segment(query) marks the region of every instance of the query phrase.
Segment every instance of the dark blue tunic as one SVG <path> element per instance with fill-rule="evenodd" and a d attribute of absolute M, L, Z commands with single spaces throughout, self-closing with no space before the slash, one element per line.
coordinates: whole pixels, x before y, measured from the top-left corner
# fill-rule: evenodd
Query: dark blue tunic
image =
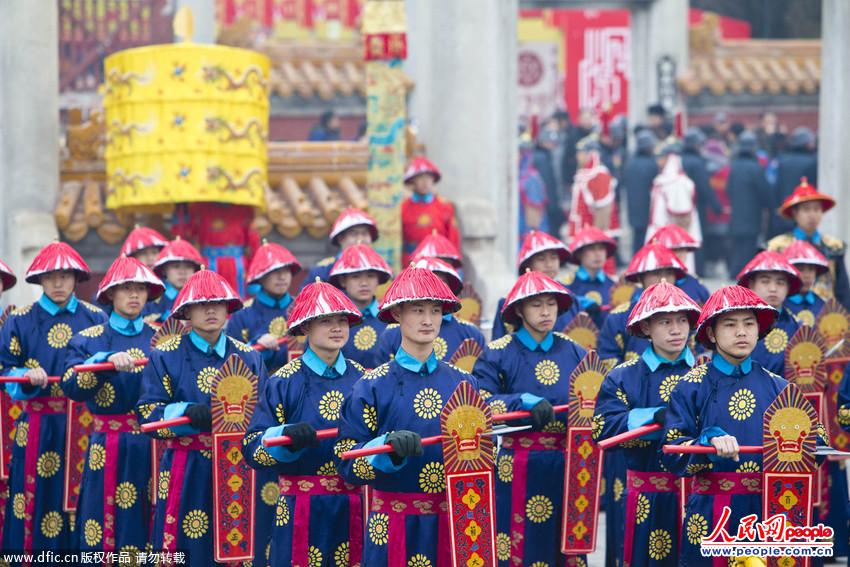
<path fill-rule="evenodd" d="M 381 358 L 380 347 L 378 342 L 387 327 L 385 323 L 377 317 L 377 300 L 373 301 L 362 313 L 363 319 L 361 324 L 350 329 L 349 339 L 342 351 L 345 357 L 355 361 L 367 369 L 375 368 L 387 360 Z"/>
<path fill-rule="evenodd" d="M 466 341 L 471 341 L 479 348 L 483 350 L 486 344 L 482 334 L 476 326 L 452 315 L 445 315 L 443 319 L 438 337 L 434 342 L 434 352 L 437 360 L 444 361 L 454 364 L 458 363 L 459 359 L 467 354 L 459 351 L 463 345 L 465 350 L 469 345 L 464 345 Z M 378 361 L 383 362 L 389 361 L 401 345 L 401 336 L 399 324 L 389 324 L 380 336 L 377 357 Z"/>
<path fill-rule="evenodd" d="M 812 291 L 809 291 L 804 294 L 799 293 L 788 297 L 783 305 L 794 317 L 800 325 L 814 326 L 815 321 L 826 302 L 818 295 Z"/>
<path fill-rule="evenodd" d="M 751 356 L 754 360 L 758 362 L 766 369 L 780 376 L 784 376 L 785 350 L 788 343 L 799 328 L 799 324 L 792 314 L 788 309 L 782 308 L 774 326 L 763 339 L 759 340 Z"/>
<path fill-rule="evenodd" d="M 270 296 L 261 289 L 251 303 L 231 316 L 226 327 L 226 334 L 250 345 L 255 344 L 260 337 L 266 334 L 270 334 L 277 338 L 285 337 L 288 330 L 287 319 L 293 305 L 292 298 L 287 292 L 280 300 Z M 261 355 L 269 372 L 274 372 L 288 362 L 288 349 L 286 343 L 280 345 L 277 351 L 269 350 L 262 351 Z"/>

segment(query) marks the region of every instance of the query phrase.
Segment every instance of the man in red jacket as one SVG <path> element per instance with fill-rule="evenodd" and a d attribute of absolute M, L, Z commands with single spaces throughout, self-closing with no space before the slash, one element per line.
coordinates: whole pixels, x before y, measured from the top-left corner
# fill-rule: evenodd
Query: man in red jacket
<path fill-rule="evenodd" d="M 439 197 L 434 191 L 434 185 L 441 179 L 441 174 L 435 165 L 424 157 L 416 157 L 410 164 L 405 174 L 404 182 L 412 187 L 413 195 L 402 202 L 402 232 L 403 244 L 402 264 L 407 265 L 411 259 L 412 254 L 421 240 L 435 231 L 448 239 L 460 250 L 460 234 L 457 226 L 453 204 Z"/>

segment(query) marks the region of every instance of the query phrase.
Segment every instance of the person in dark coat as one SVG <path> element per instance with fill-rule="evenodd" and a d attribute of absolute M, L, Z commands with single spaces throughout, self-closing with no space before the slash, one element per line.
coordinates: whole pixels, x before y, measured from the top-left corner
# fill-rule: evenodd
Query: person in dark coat
<path fill-rule="evenodd" d="M 538 136 L 533 154 L 533 160 L 534 166 L 544 183 L 548 199 L 546 211 L 549 233 L 558 238 L 560 226 L 565 222 L 564 212 L 561 208 L 562 192 L 558 184 L 554 165 L 553 152 L 558 142 L 558 134 L 553 125 L 543 128 Z"/>
<path fill-rule="evenodd" d="M 770 187 L 766 179 L 764 171 L 756 156 L 757 148 L 757 139 L 751 131 L 743 131 L 739 137 L 737 151 L 731 162 L 730 172 L 727 181 L 727 192 L 731 207 L 731 216 L 729 224 L 729 235 L 731 242 L 728 264 L 729 273 L 736 276 L 747 263 L 758 252 L 758 242 L 761 232 L 763 211 L 772 207 L 773 201 Z"/>
<path fill-rule="evenodd" d="M 778 215 L 775 209 L 787 198 L 791 195 L 802 177 L 808 177 L 812 170 L 816 170 L 815 135 L 808 127 L 798 127 L 792 133 L 788 140 L 788 150 L 780 154 L 777 159 L 777 175 L 772 204 L 772 211 L 769 232 L 769 238 L 793 230 L 795 226 L 793 222 Z M 813 184 L 817 180 L 812 180 Z"/>
<path fill-rule="evenodd" d="M 628 220 L 633 232 L 633 254 L 643 247 L 649 220 L 650 194 L 654 179 L 658 174 L 658 167 L 654 153 L 656 139 L 649 130 L 641 130 L 636 137 L 636 150 L 633 156 L 627 162 L 623 172 L 623 181 L 625 185 L 628 204 Z"/>
<path fill-rule="evenodd" d="M 681 156 L 682 166 L 685 173 L 695 185 L 697 200 L 697 211 L 701 227 L 705 230 L 707 223 L 707 214 L 709 209 L 716 214 L 722 214 L 722 206 L 710 184 L 706 161 L 701 153 L 702 147 L 706 138 L 703 132 L 698 128 L 689 128 L 685 134 L 683 141 L 683 151 Z M 697 274 L 704 275 L 704 254 L 701 248 L 695 252 L 695 262 Z"/>

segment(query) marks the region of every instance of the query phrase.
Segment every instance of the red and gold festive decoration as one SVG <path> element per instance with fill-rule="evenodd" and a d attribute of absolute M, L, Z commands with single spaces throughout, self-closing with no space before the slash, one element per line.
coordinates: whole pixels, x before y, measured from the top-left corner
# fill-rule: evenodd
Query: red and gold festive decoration
<path fill-rule="evenodd" d="M 347 230 L 356 226 L 366 226 L 369 230 L 373 241 L 377 240 L 379 235 L 377 221 L 369 213 L 353 207 L 349 207 L 342 211 L 334 223 L 329 234 L 329 238 L 333 244 L 338 244 L 337 237 Z"/>
<path fill-rule="evenodd" d="M 344 250 L 333 266 L 330 273 L 330 282 L 338 286 L 340 277 L 350 274 L 369 271 L 377 273 L 379 277 L 379 283 L 383 284 L 389 280 L 392 276 L 392 272 L 389 266 L 383 258 L 368 244 L 357 244 Z"/>
<path fill-rule="evenodd" d="M 713 344 L 708 340 L 707 329 L 717 317 L 729 312 L 750 310 L 754 312 L 758 321 L 760 338 L 764 337 L 772 326 L 777 316 L 777 311 L 766 303 L 756 294 L 747 288 L 733 285 L 720 288 L 711 295 L 703 307 L 696 328 L 696 340 L 708 348 L 713 348 Z"/>
<path fill-rule="evenodd" d="M 456 350 L 448 362 L 453 365 L 471 374 L 477 360 L 483 353 L 482 347 L 473 338 L 466 338 Z"/>
<path fill-rule="evenodd" d="M 434 230 L 422 240 L 413 252 L 411 256 L 414 261 L 423 258 L 436 258 L 444 261 L 457 268 L 462 267 L 462 257 L 460 252 L 457 247 L 447 238 Z"/>
<path fill-rule="evenodd" d="M 571 241 L 568 248 L 569 254 L 569 261 L 575 264 L 579 264 L 579 259 L 577 255 L 581 249 L 594 244 L 602 244 L 606 247 L 608 256 L 612 256 L 616 250 L 616 241 L 600 229 L 594 226 L 586 226 L 575 235 Z"/>
<path fill-rule="evenodd" d="M 160 233 L 152 228 L 141 226 L 136 226 L 127 236 L 122 246 L 121 251 L 122 255 L 130 256 L 147 248 L 155 248 L 160 250 L 168 244 L 168 240 Z"/>
<path fill-rule="evenodd" d="M 758 254 L 749 262 L 744 267 L 737 276 L 737 283 L 741 286 L 748 287 L 752 278 L 758 273 L 763 272 L 777 272 L 785 274 L 788 279 L 788 283 L 789 287 L 788 294 L 791 295 L 798 293 L 801 288 L 802 284 L 800 273 L 789 261 L 784 255 L 778 252 L 770 251 L 763 251 Z"/>
<path fill-rule="evenodd" d="M 109 290 L 126 283 L 135 283 L 144 284 L 148 290 L 148 300 L 152 300 L 161 296 L 165 289 L 161 281 L 149 268 L 133 257 L 121 255 L 117 258 L 106 272 L 98 287 L 96 299 L 98 303 L 109 303 L 108 292 Z"/>
<path fill-rule="evenodd" d="M 640 298 L 633 308 L 627 320 L 627 329 L 630 334 L 639 337 L 647 338 L 646 334 L 642 331 L 640 323 L 644 321 L 648 321 L 655 315 L 663 313 L 683 313 L 689 318 L 692 329 L 696 324 L 702 310 L 689 296 L 676 286 L 665 281 L 662 281 L 649 287 L 642 293 Z"/>
<path fill-rule="evenodd" d="M 652 272 L 669 269 L 674 271 L 676 280 L 684 277 L 687 273 L 687 268 L 671 250 L 659 244 L 647 244 L 636 253 L 626 270 L 624 276 L 627 281 L 639 283 L 642 275 Z"/>
<path fill-rule="evenodd" d="M 72 271 L 76 274 L 78 282 L 87 281 L 90 276 L 90 268 L 79 254 L 67 244 L 63 242 L 54 241 L 42 248 L 36 256 L 28 268 L 25 275 L 25 282 L 37 284 L 41 275 L 54 271 Z"/>
<path fill-rule="evenodd" d="M 65 431 L 65 457 L 63 510 L 70 513 L 76 512 L 78 505 L 83 471 L 85 466 L 91 428 L 94 418 L 84 402 L 68 400 L 67 409 L 67 423 Z"/>
<path fill-rule="evenodd" d="M 421 301 L 434 301 L 442 304 L 443 314 L 456 312 L 460 307 L 460 302 L 447 285 L 431 271 L 423 268 L 412 266 L 402 271 L 386 291 L 379 308 L 379 317 L 386 322 L 395 322 L 391 312 L 392 308 L 405 303 Z"/>
<path fill-rule="evenodd" d="M 331 315 L 345 315 L 348 319 L 350 326 L 358 325 L 362 320 L 362 315 L 355 305 L 342 291 L 330 284 L 320 281 L 315 282 L 304 287 L 296 299 L 288 319 L 289 333 L 293 335 L 303 335 L 302 325 L 316 319 Z"/>
<path fill-rule="evenodd" d="M 503 321 L 517 327 L 522 324 L 515 310 L 524 300 L 537 296 L 549 294 L 554 295 L 558 304 L 558 315 L 568 310 L 571 306 L 574 300 L 569 291 L 560 284 L 540 272 L 528 271 L 519 277 L 506 297 L 501 313 Z"/>
<path fill-rule="evenodd" d="M 608 369 L 595 351 L 590 351 L 570 375 L 570 393 L 568 405 L 567 436 L 564 488 L 564 499 L 561 550 L 567 554 L 589 553 L 595 550 L 602 472 L 602 451 L 592 438 L 592 421 L 598 394 Z"/>
<path fill-rule="evenodd" d="M 496 566 L 496 548 L 495 505 L 493 469 L 494 463 L 494 446 L 492 437 L 486 434 L 492 430 L 492 411 L 468 381 L 462 381 L 444 406 L 440 416 L 446 489 L 452 544 L 452 567 Z"/>
<path fill-rule="evenodd" d="M 228 314 L 242 308 L 242 302 L 230 285 L 222 276 L 210 270 L 202 269 L 191 276 L 175 300 L 173 310 L 170 317 L 177 319 L 187 319 L 186 309 L 190 305 L 213 302 L 223 302 L 227 304 Z"/>
<path fill-rule="evenodd" d="M 567 261 L 570 255 L 566 245 L 561 241 L 545 232 L 532 230 L 525 237 L 519 252 L 517 260 L 518 274 L 523 274 L 529 266 L 528 265 L 529 260 L 535 255 L 547 251 L 553 251 L 557 253 L 561 264 Z"/>
<path fill-rule="evenodd" d="M 818 192 L 816 188 L 808 184 L 807 177 L 802 177 L 800 183 L 791 194 L 783 202 L 779 208 L 779 213 L 786 218 L 792 219 L 792 209 L 797 205 L 806 202 L 816 201 L 821 202 L 824 212 L 828 211 L 835 206 L 835 200 L 830 196 L 826 194 Z"/>
<path fill-rule="evenodd" d="M 423 256 L 414 261 L 414 265 L 419 268 L 427 269 L 433 272 L 439 276 L 443 276 L 444 280 L 455 295 L 459 295 L 462 291 L 464 287 L 461 277 L 457 271 L 447 262 L 437 257 L 431 257 Z"/>
<path fill-rule="evenodd" d="M 257 401 L 258 378 L 235 353 L 226 360 L 213 379 L 213 395 L 211 399 L 213 442 L 213 515 L 215 560 L 219 562 L 250 561 L 254 556 L 254 528 L 255 472 L 244 459 L 241 449 L 243 437 L 252 417 Z"/>
<path fill-rule="evenodd" d="M 362 33 L 364 37 L 364 60 L 369 61 L 377 61 L 399 59 L 405 59 L 407 55 L 406 28 L 406 19 L 404 3 L 402 0 L 367 0 L 363 7 L 362 22 Z"/>
<path fill-rule="evenodd" d="M 174 240 L 168 243 L 159 253 L 153 267 L 154 272 L 161 277 L 164 277 L 164 266 L 170 262 L 188 262 L 194 264 L 199 268 L 204 265 L 204 260 L 200 253 L 191 243 L 178 237 Z"/>
<path fill-rule="evenodd" d="M 562 331 L 562 333 L 587 350 L 595 350 L 597 345 L 599 330 L 591 318 L 585 312 L 580 312 L 570 321 Z"/>
<path fill-rule="evenodd" d="M 17 281 L 17 278 L 14 273 L 8 265 L 1 260 L 0 261 L 0 284 L 2 284 L 2 291 L 6 291 L 14 287 Z"/>
<path fill-rule="evenodd" d="M 815 323 L 814 327 L 823 340 L 826 351 L 823 365 L 827 379 L 827 402 L 830 408 L 838 408 L 838 395 L 845 368 L 850 361 L 850 348 L 848 344 L 850 336 L 850 314 L 833 298 L 825 303 Z M 828 428 L 830 435 L 830 446 L 841 451 L 850 450 L 850 436 L 843 430 L 842 421 L 846 423 L 850 417 L 839 415 L 839 411 L 832 411 L 830 417 L 830 422 Z"/>
<path fill-rule="evenodd" d="M 669 224 L 658 229 L 650 238 L 646 243 L 653 244 L 659 244 L 671 250 L 696 250 L 700 248 L 701 242 L 696 239 L 686 230 L 680 226 L 673 224 Z"/>
<path fill-rule="evenodd" d="M 610 295 L 610 305 L 613 307 L 626 303 L 630 303 L 633 296 L 637 288 L 636 285 L 626 282 L 622 282 L 612 287 L 609 293 Z"/>
<path fill-rule="evenodd" d="M 297 259 L 287 248 L 275 243 L 264 242 L 254 255 L 249 267 L 246 279 L 247 284 L 258 283 L 266 275 L 273 271 L 283 268 L 289 268 L 293 275 L 297 273 L 301 270 L 301 266 Z"/>

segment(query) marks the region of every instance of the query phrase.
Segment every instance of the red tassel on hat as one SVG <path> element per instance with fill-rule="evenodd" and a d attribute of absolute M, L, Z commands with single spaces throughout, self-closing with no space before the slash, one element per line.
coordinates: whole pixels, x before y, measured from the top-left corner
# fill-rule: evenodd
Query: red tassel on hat
<path fill-rule="evenodd" d="M 72 271 L 76 273 L 78 283 L 90 279 L 90 268 L 79 254 L 70 246 L 63 242 L 55 241 L 45 246 L 36 256 L 27 270 L 25 277 L 27 283 L 37 284 L 41 275 L 54 271 Z"/>
<path fill-rule="evenodd" d="M 366 244 L 358 244 L 345 249 L 332 267 L 329 277 L 330 282 L 335 285 L 339 285 L 339 280 L 341 276 L 361 272 L 372 271 L 379 274 L 379 282 L 384 283 L 392 277 L 392 271 L 384 259 L 370 246 Z"/>
<path fill-rule="evenodd" d="M 337 237 L 345 231 L 355 226 L 368 226 L 373 241 L 377 240 L 379 234 L 376 220 L 371 215 L 364 211 L 353 207 L 349 207 L 342 211 L 334 223 L 330 232 L 329 237 L 332 243 L 337 244 Z"/>
<path fill-rule="evenodd" d="M 445 261 L 458 268 L 462 267 L 462 258 L 459 251 L 450 240 L 434 231 L 421 241 L 412 254 L 414 261 L 423 257 L 434 257 Z"/>
<path fill-rule="evenodd" d="M 166 245 L 160 252 L 154 264 L 153 270 L 158 276 L 163 277 L 165 264 L 172 262 L 187 262 L 195 264 L 199 269 L 204 263 L 204 259 L 195 247 L 187 241 L 178 237 Z"/>
<path fill-rule="evenodd" d="M 626 280 L 634 282 L 639 282 L 641 276 L 647 273 L 668 269 L 675 271 L 676 280 L 680 279 L 687 274 L 687 268 L 671 250 L 659 244 L 647 244 L 638 251 L 633 258 L 626 270 L 624 276 Z"/>
<path fill-rule="evenodd" d="M 145 284 L 148 289 L 148 300 L 153 300 L 161 296 L 165 289 L 164 285 L 156 275 L 140 261 L 130 256 L 121 255 L 115 260 L 105 274 L 98 287 L 96 299 L 98 303 L 110 303 L 107 294 L 108 290 L 125 283 L 136 283 Z"/>
<path fill-rule="evenodd" d="M 434 183 L 440 182 L 441 176 L 439 169 L 429 160 L 423 156 L 418 156 L 411 161 L 404 175 L 404 183 L 406 184 L 411 182 L 414 177 L 424 174 L 431 174 L 434 178 Z"/>
<path fill-rule="evenodd" d="M 257 250 L 254 255 L 249 266 L 246 279 L 247 284 L 257 283 L 266 275 L 275 270 L 288 267 L 293 275 L 301 270 L 301 266 L 297 259 L 287 248 L 275 243 L 264 242 Z"/>
<path fill-rule="evenodd" d="M 129 256 L 146 248 L 152 247 L 162 250 L 169 242 L 162 234 L 155 230 L 144 226 L 136 226 L 125 239 L 120 252 L 122 255 Z"/>
<path fill-rule="evenodd" d="M 6 291 L 10 289 L 16 285 L 17 279 L 15 275 L 9 266 L 0 259 L 0 282 L 2 282 L 2 291 Z"/>
<path fill-rule="evenodd" d="M 707 329 L 717 317 L 729 312 L 751 310 L 756 314 L 759 328 L 759 338 L 764 337 L 771 328 L 778 314 L 776 310 L 765 302 L 756 294 L 747 288 L 735 285 L 720 288 L 711 295 L 704 305 L 697 323 L 696 340 L 709 349 L 714 347 L 707 337 Z"/>
<path fill-rule="evenodd" d="M 242 308 L 242 301 L 230 285 L 227 280 L 213 270 L 200 269 L 189 278 L 186 284 L 181 290 L 175 300 L 173 309 L 170 317 L 176 319 L 187 319 L 186 308 L 191 305 L 215 302 L 226 302 L 229 314 Z"/>
<path fill-rule="evenodd" d="M 567 311 L 572 305 L 574 300 L 571 293 L 562 285 L 540 272 L 528 270 L 519 277 L 506 297 L 501 313 L 503 321 L 512 325 L 519 326 L 521 322 L 514 308 L 526 299 L 545 294 L 551 294 L 556 297 L 558 304 L 558 315 Z"/>
<path fill-rule="evenodd" d="M 318 278 L 315 282 L 304 287 L 297 297 L 294 304 L 288 320 L 288 329 L 290 334 L 297 335 L 303 334 L 302 326 L 306 323 L 315 319 L 332 315 L 347 315 L 350 327 L 361 323 L 362 315 L 352 301 L 342 292 L 331 284 L 322 282 Z"/>
<path fill-rule="evenodd" d="M 813 245 L 803 240 L 794 240 L 783 252 L 783 256 L 795 267 L 804 265 L 813 266 L 816 268 L 819 274 L 825 273 L 829 268 L 829 263 L 826 257 Z"/>
<path fill-rule="evenodd" d="M 631 312 L 627 321 L 627 329 L 630 334 L 639 337 L 646 337 L 640 327 L 640 322 L 649 320 L 652 316 L 662 313 L 686 313 L 692 328 L 696 325 L 701 313 L 700 307 L 681 289 L 663 280 L 645 289 Z"/>
<path fill-rule="evenodd" d="M 784 274 L 788 277 L 789 289 L 788 294 L 791 295 L 798 293 L 802 286 L 802 280 L 799 272 L 782 254 L 772 251 L 763 251 L 758 254 L 748 263 L 745 266 L 737 276 L 737 283 L 739 286 L 748 287 L 751 279 L 756 273 L 763 272 L 779 272 Z"/>
<path fill-rule="evenodd" d="M 659 244 L 671 250 L 683 249 L 692 250 L 700 249 L 701 243 L 694 238 L 684 229 L 677 225 L 669 224 L 658 229 L 647 242 L 651 244 Z"/>
<path fill-rule="evenodd" d="M 547 233 L 537 230 L 533 230 L 526 234 L 519 252 L 517 261 L 518 271 L 520 275 L 524 274 L 528 267 L 527 264 L 534 255 L 547 251 L 553 251 L 557 253 L 561 264 L 565 263 L 569 257 L 569 252 L 566 246 L 563 242 Z"/>
<path fill-rule="evenodd" d="M 442 274 L 446 276 L 446 283 L 454 294 L 457 295 L 463 290 L 463 283 L 461 278 L 457 271 L 450 265 L 446 262 L 440 259 L 431 257 L 423 257 L 414 261 L 414 265 L 419 268 L 427 269 L 437 274 Z"/>
<path fill-rule="evenodd" d="M 395 322 L 390 310 L 396 306 L 406 303 L 421 301 L 433 301 L 441 303 L 444 314 L 453 313 L 459 310 L 461 305 L 459 300 L 445 283 L 431 271 L 423 268 L 411 266 L 401 272 L 388 288 L 379 307 L 379 317 L 386 322 Z"/>

